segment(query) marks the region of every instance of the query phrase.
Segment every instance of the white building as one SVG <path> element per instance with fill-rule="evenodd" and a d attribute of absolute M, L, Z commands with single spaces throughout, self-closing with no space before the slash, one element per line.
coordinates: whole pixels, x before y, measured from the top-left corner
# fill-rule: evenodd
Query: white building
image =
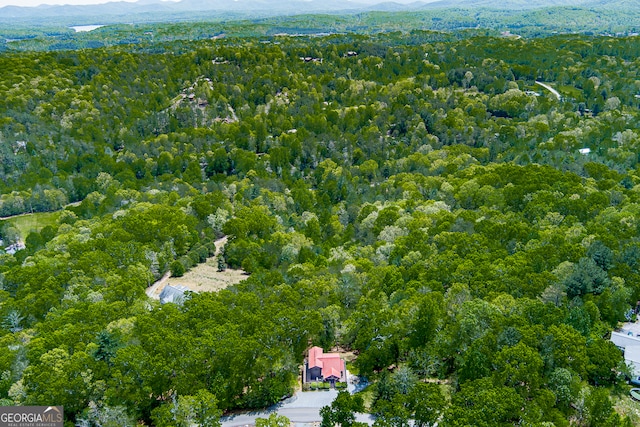
<path fill-rule="evenodd" d="M 624 351 L 624 355 L 625 361 L 632 371 L 633 377 L 637 380 L 640 375 L 640 323 L 625 323 L 621 329 L 612 332 L 610 340 L 619 348 Z"/>
<path fill-rule="evenodd" d="M 161 304 L 172 303 L 182 305 L 187 297 L 187 292 L 191 290 L 185 286 L 181 285 L 166 285 L 160 294 L 159 297 Z"/>

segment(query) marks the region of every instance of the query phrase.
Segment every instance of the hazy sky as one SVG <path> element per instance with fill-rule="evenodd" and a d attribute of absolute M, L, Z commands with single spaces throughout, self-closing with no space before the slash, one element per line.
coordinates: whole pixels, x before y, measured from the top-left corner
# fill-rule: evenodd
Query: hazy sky
<path fill-rule="evenodd" d="M 9 5 L 22 6 L 35 6 L 43 4 L 71 4 L 75 5 L 88 4 L 109 3 L 109 0 L 0 0 L 0 7 Z M 122 0 L 132 2 L 137 0 Z"/>
<path fill-rule="evenodd" d="M 59 5 L 63 4 L 76 5 L 81 5 L 96 4 L 113 2 L 115 0 L 0 0 L 0 7 L 9 5 L 22 6 L 35 6 L 43 4 L 48 4 L 52 5 L 55 4 Z M 121 1 L 134 2 L 138 0 L 116 0 Z M 164 1 L 179 1 L 177 0 L 161 0 Z"/>
<path fill-rule="evenodd" d="M 43 4 L 72 4 L 76 5 L 83 4 L 90 4 L 107 3 L 112 1 L 106 0 L 0 0 L 0 7 L 9 5 L 24 6 L 35 6 Z M 386 0 L 353 0 L 362 3 L 378 3 Z M 399 3 L 408 3 L 416 0 L 393 0 Z M 122 1 L 134 2 L 138 0 L 119 0 Z M 435 1 L 433 0 L 422 0 L 426 2 Z M 165 1 L 179 1 L 177 0 L 162 0 Z"/>

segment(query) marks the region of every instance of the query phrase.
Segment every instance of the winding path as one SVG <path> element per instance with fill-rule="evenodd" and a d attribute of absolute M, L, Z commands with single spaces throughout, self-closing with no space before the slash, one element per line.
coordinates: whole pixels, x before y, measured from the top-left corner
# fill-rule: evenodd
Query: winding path
<path fill-rule="evenodd" d="M 161 292 L 157 292 L 159 288 L 164 287 L 170 276 L 170 271 L 167 271 L 162 277 L 162 278 L 157 281 L 152 285 L 148 287 L 145 291 L 148 297 L 154 299 L 158 300 L 159 298 L 159 293 Z"/>
<path fill-rule="evenodd" d="M 535 81 L 535 83 L 550 91 L 558 100 L 561 100 L 561 94 L 555 89 L 549 85 L 548 84 L 537 81 Z"/>

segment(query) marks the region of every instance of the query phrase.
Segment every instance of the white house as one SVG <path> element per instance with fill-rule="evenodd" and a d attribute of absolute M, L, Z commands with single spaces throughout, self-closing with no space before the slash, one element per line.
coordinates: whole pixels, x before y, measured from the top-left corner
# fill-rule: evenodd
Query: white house
<path fill-rule="evenodd" d="M 632 368 L 632 373 L 635 378 L 640 377 L 640 345 L 636 345 L 634 346 L 630 346 L 625 348 L 624 353 L 625 362 Z"/>
<path fill-rule="evenodd" d="M 610 340 L 619 348 L 624 352 L 625 361 L 632 370 L 633 378 L 637 380 L 640 375 L 640 324 L 636 323 L 625 323 L 621 329 L 612 332 Z"/>

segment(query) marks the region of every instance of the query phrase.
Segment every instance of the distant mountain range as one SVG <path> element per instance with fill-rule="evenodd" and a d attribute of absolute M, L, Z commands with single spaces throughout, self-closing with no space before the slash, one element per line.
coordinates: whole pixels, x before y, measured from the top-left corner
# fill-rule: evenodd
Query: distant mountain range
<path fill-rule="evenodd" d="M 198 19 L 229 16 L 238 17 L 260 17 L 317 13 L 354 13 L 372 11 L 410 11 L 444 9 L 477 9 L 522 10 L 564 6 L 596 9 L 639 10 L 640 3 L 636 0 L 457 0 L 416 1 L 411 3 L 390 1 L 377 3 L 370 0 L 185 0 L 170 2 L 155 0 L 141 0 L 135 3 L 127 2 L 115 2 L 96 5 L 77 6 L 71 5 L 54 6 L 44 5 L 33 7 L 7 6 L 0 9 L 0 22 L 17 24 L 24 23 L 77 25 L 82 24 L 104 24 L 128 22 L 152 22 L 172 20 Z"/>
<path fill-rule="evenodd" d="M 532 0 L 470 0 L 466 1 L 458 0 L 440 0 L 424 6 L 431 8 L 478 8 L 501 9 L 516 10 L 555 7 L 570 6 L 570 7 L 581 6 L 595 2 L 592 0 L 544 0 L 540 1 Z"/>

